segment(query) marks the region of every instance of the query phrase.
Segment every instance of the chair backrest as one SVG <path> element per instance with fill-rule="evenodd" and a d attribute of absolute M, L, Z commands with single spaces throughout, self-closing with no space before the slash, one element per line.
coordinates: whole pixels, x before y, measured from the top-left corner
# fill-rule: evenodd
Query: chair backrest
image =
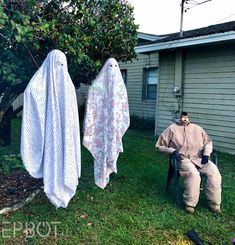
<path fill-rule="evenodd" d="M 211 160 L 214 164 L 218 166 L 218 160 L 217 155 L 214 151 L 211 155 Z"/>

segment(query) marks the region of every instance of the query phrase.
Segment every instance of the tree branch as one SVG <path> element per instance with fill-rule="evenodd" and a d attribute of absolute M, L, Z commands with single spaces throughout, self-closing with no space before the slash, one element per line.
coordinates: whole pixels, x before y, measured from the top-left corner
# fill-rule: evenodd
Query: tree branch
<path fill-rule="evenodd" d="M 35 59 L 30 51 L 31 50 L 27 50 L 29 49 L 24 45 L 24 47 L 29 55 L 33 63 L 36 67 L 38 70 L 40 66 L 38 65 Z"/>

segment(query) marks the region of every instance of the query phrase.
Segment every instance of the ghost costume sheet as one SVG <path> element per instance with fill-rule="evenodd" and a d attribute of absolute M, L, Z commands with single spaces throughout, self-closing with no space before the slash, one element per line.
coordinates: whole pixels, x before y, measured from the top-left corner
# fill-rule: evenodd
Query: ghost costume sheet
<path fill-rule="evenodd" d="M 94 158 L 94 176 L 96 185 L 103 189 L 109 181 L 109 175 L 114 172 L 117 173 L 117 160 L 120 152 L 123 152 L 122 138 L 130 124 L 128 102 L 126 89 L 122 77 L 117 61 L 112 58 L 107 60 L 99 74 L 92 84 L 89 89 L 88 94 L 84 124 L 84 128 L 83 145 L 90 151 Z"/>
<path fill-rule="evenodd" d="M 58 50 L 54 50 L 49 53 L 41 66 L 30 81 L 24 93 L 24 99 L 21 138 L 21 156 L 25 167 L 30 174 L 36 178 L 43 178 L 45 192 L 50 201 L 57 207 L 62 207 L 66 208 L 71 198 L 75 195 L 80 175 L 80 166 L 81 162 L 80 157 L 80 137 L 78 111 L 75 89 L 67 69 L 67 62 L 65 54 Z"/>

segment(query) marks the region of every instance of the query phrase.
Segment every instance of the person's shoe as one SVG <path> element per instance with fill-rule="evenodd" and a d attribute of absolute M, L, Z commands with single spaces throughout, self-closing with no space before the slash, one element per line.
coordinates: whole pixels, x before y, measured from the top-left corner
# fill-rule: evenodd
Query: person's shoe
<path fill-rule="evenodd" d="M 211 212 L 216 213 L 221 213 L 221 210 L 219 205 L 211 204 L 209 204 L 209 208 Z"/>
<path fill-rule="evenodd" d="M 190 206 L 187 206 L 186 204 L 185 208 L 186 212 L 193 214 L 195 210 L 194 211 L 194 207 Z"/>

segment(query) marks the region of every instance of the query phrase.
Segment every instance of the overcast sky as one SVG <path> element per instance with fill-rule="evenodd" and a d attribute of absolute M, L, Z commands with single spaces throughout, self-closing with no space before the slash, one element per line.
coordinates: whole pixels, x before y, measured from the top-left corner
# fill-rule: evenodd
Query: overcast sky
<path fill-rule="evenodd" d="M 138 31 L 147 33 L 156 34 L 164 34 L 168 33 L 177 32 L 180 30 L 180 24 L 181 0 L 128 0 L 133 7 L 134 7 L 135 23 L 140 25 Z M 188 0 L 189 4 L 185 4 L 185 8 L 192 7 L 188 11 L 184 13 L 183 24 L 183 30 L 189 30 L 207 26 L 235 20 L 235 0 L 212 0 L 203 4 L 195 6 L 194 3 L 200 3 L 205 0 Z"/>

